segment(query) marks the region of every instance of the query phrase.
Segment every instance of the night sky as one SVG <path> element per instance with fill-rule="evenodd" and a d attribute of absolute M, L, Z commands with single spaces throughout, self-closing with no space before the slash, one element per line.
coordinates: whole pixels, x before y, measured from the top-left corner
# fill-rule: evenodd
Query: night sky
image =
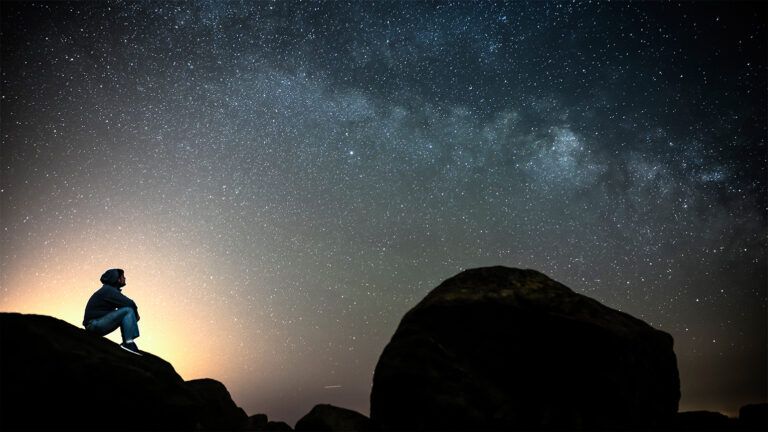
<path fill-rule="evenodd" d="M 535 269 L 611 307 L 629 313 L 674 336 L 681 377 L 681 410 L 718 410 L 734 416 L 742 404 L 766 401 L 767 153 L 766 3 L 376 2 L 231 2 L 100 2 L 2 3 L 0 202 L 0 310 L 53 315 L 80 327 L 86 302 L 104 269 L 126 269 L 126 294 L 138 303 L 141 316 L 138 346 L 171 362 L 184 379 L 209 377 L 221 380 L 248 414 L 263 413 L 291 424 L 320 402 L 368 413 L 373 367 L 403 315 L 440 282 L 467 268 L 495 265 Z"/>

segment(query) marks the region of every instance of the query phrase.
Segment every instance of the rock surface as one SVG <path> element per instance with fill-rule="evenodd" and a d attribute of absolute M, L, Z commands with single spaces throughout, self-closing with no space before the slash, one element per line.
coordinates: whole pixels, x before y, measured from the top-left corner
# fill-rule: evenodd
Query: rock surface
<path fill-rule="evenodd" d="M 286 423 L 281 421 L 269 421 L 266 414 L 256 414 L 248 418 L 245 429 L 247 431 L 281 432 L 286 431 L 290 431 L 294 430 Z"/>
<path fill-rule="evenodd" d="M 680 396 L 678 372 L 672 337 L 627 314 L 614 310 L 580 294 L 536 271 L 499 267 L 466 270 L 443 282 L 406 314 L 380 358 L 375 370 L 371 398 L 371 420 L 384 430 L 488 430 L 650 428 L 670 425 L 677 411 Z"/>
<path fill-rule="evenodd" d="M 289 432 L 294 430 L 286 423 L 281 421 L 269 421 L 265 427 L 265 431 L 270 432 Z"/>
<path fill-rule="evenodd" d="M 232 399 L 227 389 L 222 383 L 212 379 L 198 379 L 185 382 L 185 386 L 195 392 L 203 402 L 203 405 L 198 412 L 200 426 L 205 429 L 216 430 L 242 430 L 247 426 L 249 418 L 243 409 L 237 406 Z"/>
<path fill-rule="evenodd" d="M 261 431 L 265 430 L 268 423 L 268 418 L 266 414 L 257 414 L 249 417 L 247 426 L 245 430 L 252 431 Z"/>
<path fill-rule="evenodd" d="M 704 411 L 688 411 L 677 414 L 672 425 L 675 431 L 715 431 L 736 430 L 739 426 L 738 421 L 718 412 Z"/>
<path fill-rule="evenodd" d="M 739 411 L 739 421 L 741 426 L 745 429 L 756 430 L 760 430 L 764 431 L 768 430 L 768 403 L 760 403 L 756 404 L 751 404 L 741 407 Z"/>
<path fill-rule="evenodd" d="M 112 341 L 92 334 L 65 322 L 48 316 L 0 312 L 0 405 L 3 411 L 0 420 L 0 430 L 30 429 L 43 430 L 75 429 L 80 430 L 191 430 L 232 424 L 231 415 L 242 418 L 223 385 L 213 380 L 185 383 L 169 363 L 147 352 L 142 357 L 126 352 Z"/>
<path fill-rule="evenodd" d="M 373 431 L 374 429 L 369 418 L 355 411 L 326 404 L 316 405 L 307 415 L 306 415 L 299 420 L 296 424 L 295 431 L 302 431 L 333 432 L 340 431 Z"/>

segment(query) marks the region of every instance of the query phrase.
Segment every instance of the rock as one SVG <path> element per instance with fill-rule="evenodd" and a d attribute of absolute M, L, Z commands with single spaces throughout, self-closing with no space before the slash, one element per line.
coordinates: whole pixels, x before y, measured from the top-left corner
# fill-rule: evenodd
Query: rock
<path fill-rule="evenodd" d="M 209 406 L 210 401 L 220 401 L 222 396 L 220 384 L 212 380 L 205 385 L 186 384 L 169 363 L 149 353 L 139 356 L 127 352 L 111 341 L 49 316 L 0 313 L 0 412 L 0 430 L 19 429 L 56 430 L 66 429 L 79 430 L 192 430 L 199 426 L 202 413 L 216 412 L 221 406 Z M 204 386 L 215 387 L 213 396 L 208 394 Z"/>
<path fill-rule="evenodd" d="M 735 419 L 731 419 L 725 415 L 718 412 L 704 411 L 689 411 L 678 413 L 675 417 L 672 428 L 678 431 L 698 431 L 702 430 L 713 431 L 730 431 L 736 429 L 738 425 Z"/>
<path fill-rule="evenodd" d="M 614 310 L 580 294 L 536 271 L 499 267 L 466 270 L 443 282 L 405 315 L 375 368 L 371 398 L 371 420 L 383 430 L 478 430 L 648 428 L 669 424 L 677 412 L 680 395 L 678 370 L 672 337 L 627 314 Z"/>
<path fill-rule="evenodd" d="M 741 407 L 739 411 L 739 423 L 742 428 L 750 430 L 761 430 L 763 431 L 768 430 L 768 403 L 760 403 L 758 404 L 751 404 Z"/>
<path fill-rule="evenodd" d="M 257 414 L 249 417 L 245 430 L 250 431 L 290 431 L 294 430 L 285 422 L 280 422 L 268 421 L 267 415 L 263 414 Z"/>
<path fill-rule="evenodd" d="M 317 405 L 306 415 L 299 420 L 296 424 L 295 431 L 321 431 L 325 432 L 348 431 L 373 431 L 374 429 L 369 418 L 355 411 L 326 404 Z"/>
<path fill-rule="evenodd" d="M 279 422 L 269 421 L 266 426 L 265 431 L 276 432 L 286 432 L 293 431 L 293 430 L 287 423 L 283 422 Z"/>
<path fill-rule="evenodd" d="M 261 431 L 265 430 L 268 423 L 268 418 L 266 414 L 255 414 L 257 415 L 250 416 L 247 423 L 246 430 L 251 431 Z"/>
<path fill-rule="evenodd" d="M 203 400 L 204 404 L 202 408 L 199 412 L 199 420 L 200 424 L 204 429 L 217 430 L 243 430 L 247 425 L 248 421 L 248 417 L 244 410 L 235 404 L 226 388 L 222 383 L 212 379 L 198 379 L 185 382 L 185 385 L 199 396 Z"/>

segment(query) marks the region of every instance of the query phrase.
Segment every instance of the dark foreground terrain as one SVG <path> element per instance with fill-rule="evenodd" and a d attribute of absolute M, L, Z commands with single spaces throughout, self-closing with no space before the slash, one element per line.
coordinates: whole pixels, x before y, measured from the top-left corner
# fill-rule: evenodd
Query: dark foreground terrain
<path fill-rule="evenodd" d="M 320 404 L 295 424 L 295 431 L 519 430 L 768 430 L 768 403 L 744 406 L 736 419 L 712 412 L 678 412 L 680 385 L 672 337 L 627 314 L 609 308 L 533 270 L 491 267 L 465 271 L 443 282 L 406 314 L 376 365 L 371 396 L 371 419 L 352 410 Z M 0 430 L 293 430 L 287 423 L 269 421 L 265 414 L 248 415 L 233 402 L 224 384 L 212 379 L 184 381 L 169 363 L 149 353 L 139 357 L 119 349 L 115 343 L 49 316 L 0 313 Z M 104 393 L 105 384 L 123 391 Z"/>

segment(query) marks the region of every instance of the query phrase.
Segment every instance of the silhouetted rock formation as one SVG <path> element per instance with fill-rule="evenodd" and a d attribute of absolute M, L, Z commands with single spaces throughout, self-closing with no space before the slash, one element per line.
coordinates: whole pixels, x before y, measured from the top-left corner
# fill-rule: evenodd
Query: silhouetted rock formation
<path fill-rule="evenodd" d="M 739 411 L 739 422 L 741 427 L 745 429 L 766 431 L 768 428 L 768 403 L 762 403 L 758 404 L 752 404 L 741 407 Z"/>
<path fill-rule="evenodd" d="M 245 430 L 250 431 L 279 432 L 286 431 L 290 431 L 294 430 L 285 422 L 281 422 L 269 421 L 266 414 L 257 414 L 248 418 L 247 424 Z"/>
<path fill-rule="evenodd" d="M 358 432 L 373 431 L 374 429 L 369 418 L 355 411 L 326 404 L 316 405 L 316 406 L 296 423 L 295 431 L 320 432 L 353 431 Z"/>
<path fill-rule="evenodd" d="M 0 407 L 0 429 L 27 429 L 50 430 L 73 429 L 112 430 L 116 429 L 145 430 L 159 429 L 186 430 L 227 427 L 245 414 L 235 406 L 222 384 L 212 380 L 202 380 L 185 383 L 168 362 L 148 353 L 140 357 L 125 351 L 109 340 L 86 332 L 63 321 L 48 316 L 0 313 Z"/>
<path fill-rule="evenodd" d="M 247 426 L 245 430 L 252 431 L 261 431 L 265 430 L 268 423 L 268 418 L 266 414 L 257 414 L 249 417 Z"/>
<path fill-rule="evenodd" d="M 199 413 L 199 423 L 203 428 L 213 430 L 241 430 L 245 428 L 249 419 L 244 410 L 235 404 L 225 386 L 220 382 L 210 379 L 200 379 L 188 381 L 184 384 L 196 393 L 204 403 Z"/>
<path fill-rule="evenodd" d="M 673 423 L 673 429 L 677 431 L 703 431 L 726 430 L 734 430 L 739 426 L 738 421 L 718 412 L 704 411 L 690 411 L 677 414 Z"/>
<path fill-rule="evenodd" d="M 573 429 L 641 428 L 669 425 L 676 413 L 680 396 L 678 372 L 672 337 L 627 314 L 609 308 L 535 271 L 498 267 L 466 270 L 445 281 L 405 315 L 376 366 L 371 397 L 371 420 L 384 430 Z"/>
<path fill-rule="evenodd" d="M 294 430 L 286 423 L 281 421 L 277 422 L 273 421 L 269 421 L 266 426 L 265 431 L 270 432 L 289 432 Z"/>

